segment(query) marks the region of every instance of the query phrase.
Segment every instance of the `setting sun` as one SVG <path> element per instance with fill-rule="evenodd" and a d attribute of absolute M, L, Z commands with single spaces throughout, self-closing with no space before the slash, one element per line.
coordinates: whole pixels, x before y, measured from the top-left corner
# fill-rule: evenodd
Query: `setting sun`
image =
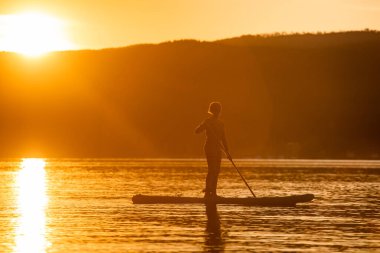
<path fill-rule="evenodd" d="M 29 56 L 39 56 L 52 51 L 67 50 L 75 48 L 69 40 L 64 31 L 64 22 L 54 17 L 40 13 L 19 13 L 21 14 L 4 15 L 0 17 L 0 48 L 5 51 L 17 52 Z"/>

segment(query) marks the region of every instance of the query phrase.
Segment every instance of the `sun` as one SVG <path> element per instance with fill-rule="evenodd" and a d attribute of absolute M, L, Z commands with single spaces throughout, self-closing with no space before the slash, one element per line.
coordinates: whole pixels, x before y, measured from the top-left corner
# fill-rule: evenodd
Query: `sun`
<path fill-rule="evenodd" d="M 29 56 L 39 56 L 52 51 L 69 50 L 74 49 L 74 45 L 69 40 L 64 30 L 65 24 L 62 20 L 46 14 L 35 12 L 28 12 L 19 14 L 1 15 L 0 18 L 0 51 L 8 51 L 20 53 Z"/>

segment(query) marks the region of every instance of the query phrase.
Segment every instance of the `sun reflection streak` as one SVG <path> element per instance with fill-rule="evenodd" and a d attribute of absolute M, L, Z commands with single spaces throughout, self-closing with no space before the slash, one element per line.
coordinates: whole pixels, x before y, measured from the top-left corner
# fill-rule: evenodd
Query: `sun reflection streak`
<path fill-rule="evenodd" d="M 18 173 L 16 179 L 17 203 L 17 212 L 18 216 L 17 220 L 15 238 L 15 246 L 14 253 L 40 253 L 45 252 L 48 244 L 46 237 L 46 218 L 45 211 L 48 201 L 48 197 L 46 193 L 45 162 L 43 159 L 33 158 L 22 159 L 21 165 L 21 169 Z"/>

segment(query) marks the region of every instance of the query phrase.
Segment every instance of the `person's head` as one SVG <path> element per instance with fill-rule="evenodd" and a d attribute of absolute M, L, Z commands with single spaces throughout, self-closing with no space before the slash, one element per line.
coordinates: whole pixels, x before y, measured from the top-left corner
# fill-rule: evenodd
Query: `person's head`
<path fill-rule="evenodd" d="M 222 107 L 220 102 L 211 102 L 209 106 L 209 108 L 208 113 L 216 117 L 218 117 L 220 115 Z"/>

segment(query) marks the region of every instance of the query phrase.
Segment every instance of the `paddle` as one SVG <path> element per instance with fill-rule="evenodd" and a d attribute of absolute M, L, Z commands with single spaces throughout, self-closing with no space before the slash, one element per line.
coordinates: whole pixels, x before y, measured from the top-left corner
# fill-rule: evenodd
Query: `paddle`
<path fill-rule="evenodd" d="M 217 140 L 219 145 L 225 154 L 228 159 L 232 164 L 246 185 L 253 196 L 255 199 L 256 197 L 254 193 L 249 185 L 240 171 L 237 167 L 232 159 L 231 155 L 230 154 L 225 148 L 222 142 L 218 137 L 217 135 L 211 127 L 206 123 L 206 125 L 210 130 L 213 135 L 214 135 Z"/>
<path fill-rule="evenodd" d="M 237 167 L 232 159 L 232 158 L 229 152 L 226 150 L 225 149 L 222 143 L 219 140 L 219 145 L 220 145 L 223 151 L 226 155 L 226 156 L 232 164 L 244 182 L 245 184 L 248 188 L 253 196 L 253 197 L 257 198 L 256 197 L 254 193 L 249 185 L 242 174 L 241 173 L 239 169 Z"/>

